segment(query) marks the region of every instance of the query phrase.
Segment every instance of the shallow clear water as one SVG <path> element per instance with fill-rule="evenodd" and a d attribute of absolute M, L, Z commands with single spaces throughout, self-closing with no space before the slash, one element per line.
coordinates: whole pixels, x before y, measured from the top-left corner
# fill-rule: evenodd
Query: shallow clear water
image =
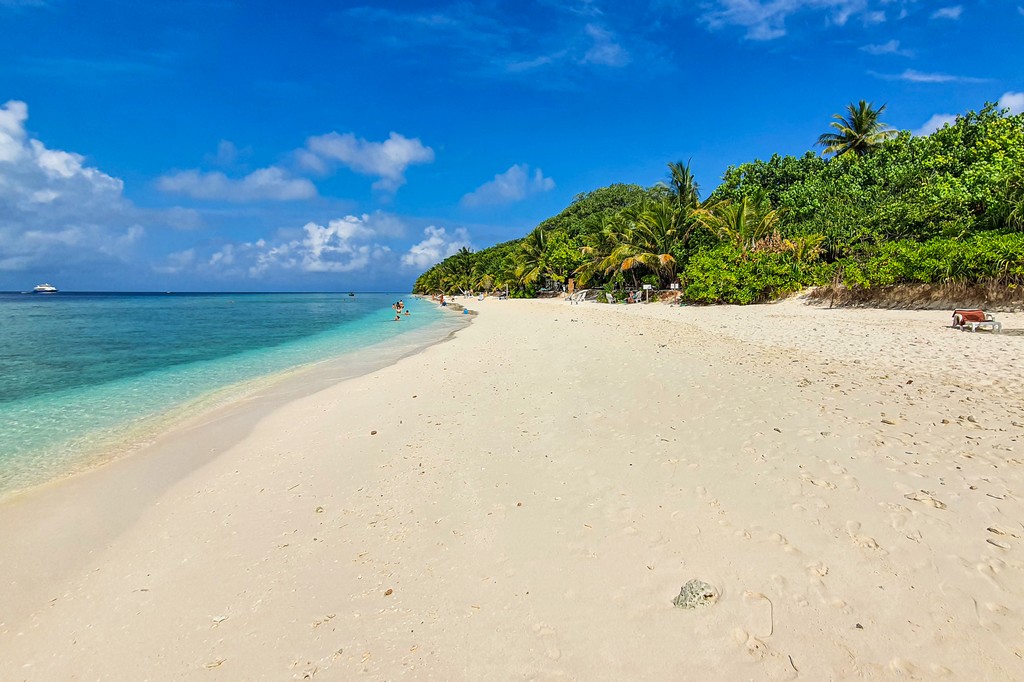
<path fill-rule="evenodd" d="M 25 487 L 79 468 L 100 451 L 139 437 L 140 429 L 187 407 L 211 403 L 212 397 L 228 397 L 252 381 L 312 363 L 348 355 L 377 344 L 386 351 L 443 337 L 459 321 L 428 303 L 406 298 L 411 315 L 394 324 L 391 305 L 399 296 L 382 294 L 211 294 L 60 294 L 54 295 L 0 294 L 0 492 Z"/>

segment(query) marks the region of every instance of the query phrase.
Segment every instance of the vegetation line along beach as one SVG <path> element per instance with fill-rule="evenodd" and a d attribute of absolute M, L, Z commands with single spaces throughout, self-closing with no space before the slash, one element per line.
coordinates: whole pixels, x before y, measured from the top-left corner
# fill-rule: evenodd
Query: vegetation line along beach
<path fill-rule="evenodd" d="M 809 152 L 800 157 L 775 155 L 728 168 L 718 186 L 703 200 L 689 163 L 670 162 L 668 179 L 651 187 L 617 184 L 579 195 L 567 209 L 540 224 L 525 237 L 474 252 L 464 249 L 423 273 L 414 285 L 419 292 L 505 290 L 515 297 L 562 289 L 571 278 L 576 288 L 600 288 L 622 300 L 625 290 L 647 285 L 660 290 L 677 284 L 683 301 L 697 303 L 751 303 L 771 301 L 812 285 L 841 290 L 841 300 L 900 302 L 892 287 L 921 284 L 956 290 L 963 305 L 989 300 L 1001 305 L 1020 305 L 1024 274 L 1024 114 L 1013 115 L 994 104 L 964 114 L 927 136 L 895 131 L 880 119 L 886 108 L 863 101 L 848 106 L 818 140 L 828 158 Z"/>

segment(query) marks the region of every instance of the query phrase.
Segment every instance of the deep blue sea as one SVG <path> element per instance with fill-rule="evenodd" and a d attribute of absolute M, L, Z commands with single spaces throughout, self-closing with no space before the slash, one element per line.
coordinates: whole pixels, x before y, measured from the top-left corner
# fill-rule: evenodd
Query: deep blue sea
<path fill-rule="evenodd" d="M 394 357 L 442 338 L 463 321 L 425 301 L 404 297 L 411 314 L 396 324 L 391 306 L 399 294 L 149 294 L 63 293 L 55 294 L 0 293 L 0 493 L 30 486 L 86 466 L 103 454 L 123 448 L 196 409 L 207 408 L 240 395 L 268 378 L 326 360 L 353 356 L 371 346 L 375 353 Z"/>

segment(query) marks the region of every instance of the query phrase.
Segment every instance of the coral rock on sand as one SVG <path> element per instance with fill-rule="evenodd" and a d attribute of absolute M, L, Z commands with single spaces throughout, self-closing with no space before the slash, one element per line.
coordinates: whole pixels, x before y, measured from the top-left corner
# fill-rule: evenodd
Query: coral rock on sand
<path fill-rule="evenodd" d="M 706 606 L 715 603 L 718 598 L 718 592 L 714 587 L 707 583 L 697 579 L 692 579 L 682 586 L 680 593 L 673 601 L 673 605 L 679 608 L 692 609 L 698 606 Z"/>

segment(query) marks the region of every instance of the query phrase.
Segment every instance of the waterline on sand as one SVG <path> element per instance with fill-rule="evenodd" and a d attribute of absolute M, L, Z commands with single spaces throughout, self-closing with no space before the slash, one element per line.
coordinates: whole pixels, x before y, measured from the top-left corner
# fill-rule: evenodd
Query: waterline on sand
<path fill-rule="evenodd" d="M 92 385 L 78 386 L 0 403 L 0 497 L 91 468 L 142 449 L 167 430 L 215 410 L 237 404 L 247 404 L 266 396 L 292 397 L 313 392 L 340 380 L 375 370 L 443 339 L 466 322 L 459 316 L 445 314 L 428 305 L 416 305 L 415 315 L 392 327 L 385 305 L 357 325 L 330 329 L 270 347 L 256 348 L 222 357 L 177 364 Z"/>

